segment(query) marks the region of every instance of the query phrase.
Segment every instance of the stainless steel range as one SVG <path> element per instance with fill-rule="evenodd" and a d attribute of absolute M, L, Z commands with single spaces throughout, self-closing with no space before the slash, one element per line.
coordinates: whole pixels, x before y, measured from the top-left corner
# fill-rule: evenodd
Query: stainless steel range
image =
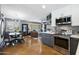
<path fill-rule="evenodd" d="M 54 35 L 54 49 L 61 53 L 66 55 L 70 54 L 70 36 L 62 35 Z"/>

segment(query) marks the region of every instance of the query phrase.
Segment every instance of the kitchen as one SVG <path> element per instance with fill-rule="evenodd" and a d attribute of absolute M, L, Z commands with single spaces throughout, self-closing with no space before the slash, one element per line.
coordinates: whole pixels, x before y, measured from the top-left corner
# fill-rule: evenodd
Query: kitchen
<path fill-rule="evenodd" d="M 54 48 L 58 51 L 64 54 L 69 54 L 73 55 L 74 54 L 78 54 L 78 51 L 77 53 L 75 52 L 79 50 L 77 49 L 78 45 L 78 34 L 79 36 L 78 31 L 78 27 L 79 29 L 78 22 L 78 15 L 77 17 L 78 13 L 77 15 L 78 11 L 77 13 L 78 7 L 77 9 L 78 5 L 70 5 L 72 6 L 68 6 L 60 9 L 53 12 L 52 13 L 52 20 L 53 18 L 52 23 L 52 27 L 50 29 L 53 27 L 54 28 L 53 31 L 55 31 L 51 33 L 53 33 L 53 36 L 51 36 L 55 39 L 54 40 L 52 39 L 46 42 L 45 42 L 46 40 L 45 41 L 43 42 L 49 46 L 49 45 L 50 44 L 50 47 L 52 45 L 53 46 L 54 44 Z M 46 37 L 50 37 L 48 36 L 47 36 L 46 35 L 45 40 L 47 38 Z M 44 35 L 45 36 L 46 34 L 41 35 L 43 36 Z M 51 42 L 52 40 L 53 43 L 51 44 Z M 50 43 L 49 43 L 47 42 L 50 42 Z M 73 40 L 74 39 L 76 40 Z M 63 49 L 64 48 L 66 49 Z"/>
<path fill-rule="evenodd" d="M 3 4 L 4 5 L 0 5 L 0 12 L 1 10 L 0 14 L 1 14 L 0 16 L 2 20 L 3 18 L 4 22 L 7 21 L 5 22 L 7 23 L 4 23 L 5 27 L 4 31 L 15 32 L 21 32 L 22 30 L 22 34 L 25 36 L 26 36 L 31 33 L 30 32 L 34 31 L 32 32 L 36 32 L 39 34 L 34 33 L 36 34 L 31 34 L 32 36 L 35 35 L 35 37 L 41 38 L 41 40 L 42 44 L 46 45 L 46 46 L 51 48 L 53 51 L 53 49 L 57 51 L 63 55 L 63 54 L 66 55 L 74 55 L 79 54 L 79 50 L 78 46 L 79 48 L 79 42 L 78 44 L 79 38 L 79 25 L 78 21 L 79 17 L 78 18 L 79 10 L 78 12 L 79 8 L 78 9 L 79 5 L 71 4 L 73 5 L 68 5 L 60 4 L 60 6 L 56 5 L 58 4 L 53 5 L 55 4 L 51 4 L 49 5 L 50 4 L 42 5 L 42 7 L 43 9 L 41 13 L 40 14 L 40 10 L 42 9 L 36 11 L 37 8 L 39 9 L 40 5 L 40 4 L 36 6 L 35 4 L 32 8 L 32 5 L 30 4 L 31 5 L 15 5 L 17 4 L 13 5 Z M 33 7 L 36 8 L 35 10 L 34 8 L 31 12 L 34 10 L 37 12 L 36 15 L 34 14 L 35 15 L 31 14 L 33 15 L 31 16 L 36 16 L 36 18 L 30 17 L 29 17 L 26 12 L 26 16 L 25 13 L 25 12 L 24 13 L 24 14 L 20 13 L 22 14 L 18 13 L 17 8 L 20 8 L 20 10 L 19 11 L 26 11 L 27 10 L 22 10 L 20 7 L 21 6 L 23 7 L 21 8 L 25 8 L 25 6 L 30 7 L 32 9 Z M 39 15 L 37 15 L 38 14 L 42 15 L 40 16 L 38 20 L 36 20 Z M 41 18 L 44 14 L 45 15 L 43 19 Z M 46 15 L 45 13 L 48 11 L 48 13 Z M 47 7 L 48 6 L 49 8 L 48 9 L 46 9 Z M 51 10 L 54 8 L 55 8 L 55 10 Z M 15 9 L 12 7 L 16 7 Z M 3 33 L 1 30 L 1 34 Z M 45 9 L 47 10 L 45 12 Z M 13 11 L 14 9 L 15 11 L 15 12 Z M 48 10 L 49 10 L 51 11 L 49 12 Z M 32 20 L 28 21 L 30 19 Z M 13 46 L 15 45 L 13 44 L 12 44 Z M 23 19 L 28 19 L 26 20 Z M 25 28 L 27 29 L 22 29 Z"/>

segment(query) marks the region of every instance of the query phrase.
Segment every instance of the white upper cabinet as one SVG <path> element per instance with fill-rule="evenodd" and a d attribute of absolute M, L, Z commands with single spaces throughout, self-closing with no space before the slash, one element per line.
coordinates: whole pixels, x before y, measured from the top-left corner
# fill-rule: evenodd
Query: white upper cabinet
<path fill-rule="evenodd" d="M 79 5 L 71 5 L 67 6 L 63 8 L 53 11 L 52 12 L 52 26 L 57 26 L 55 25 L 56 21 L 55 23 L 56 18 L 67 16 L 71 16 L 72 26 L 79 26 Z"/>

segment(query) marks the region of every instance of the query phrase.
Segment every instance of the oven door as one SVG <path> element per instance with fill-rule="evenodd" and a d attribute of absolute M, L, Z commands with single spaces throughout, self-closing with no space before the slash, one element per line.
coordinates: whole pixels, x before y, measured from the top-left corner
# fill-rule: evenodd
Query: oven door
<path fill-rule="evenodd" d="M 54 48 L 58 51 L 63 54 L 70 54 L 69 50 L 70 52 L 70 47 L 69 49 L 70 45 L 69 41 L 71 40 L 64 38 L 58 37 L 54 37 Z"/>

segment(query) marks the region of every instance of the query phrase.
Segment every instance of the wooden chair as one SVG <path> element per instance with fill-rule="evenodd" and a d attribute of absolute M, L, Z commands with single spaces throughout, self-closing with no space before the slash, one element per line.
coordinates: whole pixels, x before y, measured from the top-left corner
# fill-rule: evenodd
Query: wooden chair
<path fill-rule="evenodd" d="M 38 38 L 38 32 L 37 31 L 33 31 L 30 33 L 31 37 Z"/>

